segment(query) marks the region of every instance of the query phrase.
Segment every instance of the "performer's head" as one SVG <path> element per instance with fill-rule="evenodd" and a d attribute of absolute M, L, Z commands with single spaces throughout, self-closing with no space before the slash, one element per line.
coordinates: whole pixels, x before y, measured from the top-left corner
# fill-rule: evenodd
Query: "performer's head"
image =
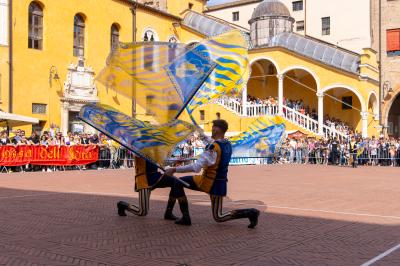
<path fill-rule="evenodd" d="M 217 120 L 215 120 L 211 123 L 213 123 L 212 130 L 212 137 L 214 140 L 223 139 L 225 136 L 225 134 L 228 129 L 228 124 L 225 120 L 219 119 Z"/>

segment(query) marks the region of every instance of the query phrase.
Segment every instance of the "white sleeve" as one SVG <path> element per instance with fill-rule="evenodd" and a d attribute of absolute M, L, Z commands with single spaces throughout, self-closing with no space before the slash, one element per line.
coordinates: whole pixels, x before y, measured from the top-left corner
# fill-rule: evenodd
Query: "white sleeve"
<path fill-rule="evenodd" d="M 215 164 L 217 158 L 217 154 L 215 151 L 211 150 L 206 150 L 200 157 L 197 161 L 191 164 L 184 166 L 177 167 L 176 170 L 177 173 L 182 173 L 193 172 L 198 173 L 202 170 L 201 169 L 212 165 Z"/>

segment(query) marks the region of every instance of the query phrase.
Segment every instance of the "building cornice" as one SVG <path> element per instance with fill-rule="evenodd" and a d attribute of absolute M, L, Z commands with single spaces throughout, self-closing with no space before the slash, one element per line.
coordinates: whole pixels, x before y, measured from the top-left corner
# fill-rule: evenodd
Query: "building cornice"
<path fill-rule="evenodd" d="M 219 10 L 228 8 L 241 6 L 255 3 L 259 3 L 263 1 L 264 0 L 241 0 L 237 1 L 223 4 L 215 5 L 206 7 L 205 13 Z"/>
<path fill-rule="evenodd" d="M 170 13 L 166 12 L 150 6 L 139 3 L 133 0 L 118 0 L 127 3 L 131 5 L 134 7 L 155 13 L 178 21 L 182 21 L 182 18 L 174 15 Z"/>

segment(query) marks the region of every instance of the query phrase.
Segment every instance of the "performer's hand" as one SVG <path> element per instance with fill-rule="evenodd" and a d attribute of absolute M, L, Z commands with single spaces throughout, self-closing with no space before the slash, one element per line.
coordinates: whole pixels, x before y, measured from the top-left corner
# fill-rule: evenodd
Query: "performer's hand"
<path fill-rule="evenodd" d="M 171 176 L 176 172 L 176 168 L 174 167 L 170 167 L 172 168 L 167 168 L 165 171 L 165 175 L 167 175 Z"/>

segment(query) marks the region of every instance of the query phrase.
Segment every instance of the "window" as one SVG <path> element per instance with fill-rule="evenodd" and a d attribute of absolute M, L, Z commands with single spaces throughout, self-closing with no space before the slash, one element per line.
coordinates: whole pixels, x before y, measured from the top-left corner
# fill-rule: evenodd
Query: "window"
<path fill-rule="evenodd" d="M 84 55 L 84 51 L 85 31 L 85 24 L 84 19 L 81 15 L 77 14 L 74 18 L 74 36 L 73 51 L 73 55 L 77 57 L 85 56 Z"/>
<path fill-rule="evenodd" d="M 28 48 L 42 50 L 43 40 L 43 11 L 39 4 L 32 2 L 29 6 L 29 19 L 28 40 Z"/>
<path fill-rule="evenodd" d="M 193 7 L 193 3 L 189 3 L 188 6 L 189 9 L 191 10 Z"/>
<path fill-rule="evenodd" d="M 111 27 L 111 50 L 115 50 L 118 49 L 119 43 L 119 28 L 117 24 L 113 24 Z"/>
<path fill-rule="evenodd" d="M 299 11 L 303 10 L 303 2 L 302 0 L 300 1 L 293 1 L 292 3 L 293 7 L 293 11 Z"/>
<path fill-rule="evenodd" d="M 146 42 L 154 42 L 155 40 L 155 33 L 151 30 L 146 30 L 143 37 L 143 41 Z"/>
<path fill-rule="evenodd" d="M 304 21 L 297 21 L 296 24 L 296 31 L 304 31 Z"/>
<path fill-rule="evenodd" d="M 175 36 L 171 36 L 168 40 L 168 42 L 173 43 L 177 43 L 178 41 L 176 37 Z"/>
<path fill-rule="evenodd" d="M 203 121 L 205 120 L 205 111 L 204 110 L 200 110 L 200 120 Z"/>
<path fill-rule="evenodd" d="M 232 15 L 233 18 L 231 19 L 234 21 L 239 21 L 239 12 L 237 11 L 238 12 L 233 12 Z"/>
<path fill-rule="evenodd" d="M 400 29 L 389 29 L 391 30 L 387 30 L 387 55 L 390 56 L 396 56 L 400 55 Z"/>
<path fill-rule="evenodd" d="M 322 35 L 330 35 L 330 17 L 325 17 L 323 18 L 322 19 Z"/>
<path fill-rule="evenodd" d="M 346 96 L 342 97 L 342 110 L 345 110 L 352 109 L 352 96 Z"/>
<path fill-rule="evenodd" d="M 217 120 L 221 119 L 221 115 L 218 111 L 216 114 L 216 119 L 219 119 Z"/>
<path fill-rule="evenodd" d="M 32 103 L 32 114 L 46 114 L 47 110 L 47 106 L 46 104 Z"/>

